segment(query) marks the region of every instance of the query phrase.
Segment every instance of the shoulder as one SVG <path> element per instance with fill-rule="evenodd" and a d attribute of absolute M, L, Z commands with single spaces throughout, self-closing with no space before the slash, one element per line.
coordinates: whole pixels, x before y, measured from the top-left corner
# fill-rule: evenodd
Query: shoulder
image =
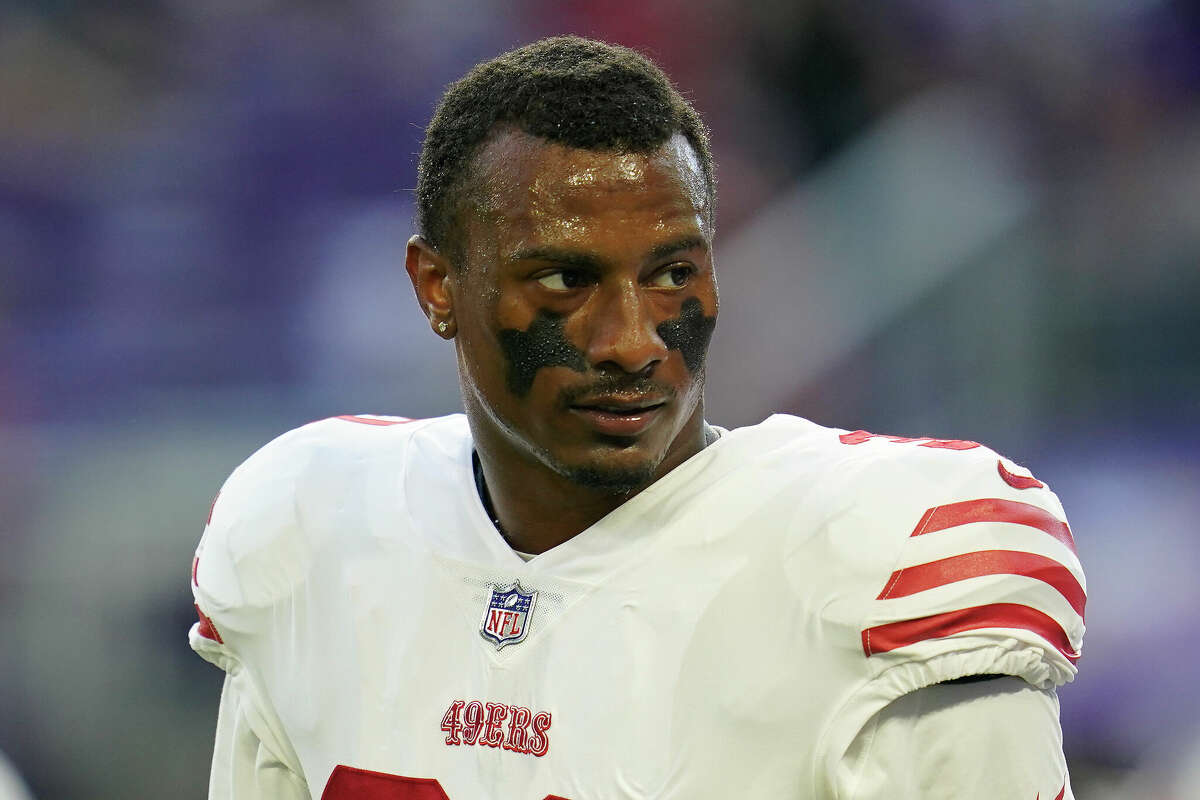
<path fill-rule="evenodd" d="M 467 435 L 465 420 L 457 416 L 424 420 L 368 415 L 347 415 L 317 421 L 285 433 L 262 447 L 232 472 L 214 500 L 192 569 L 193 591 L 203 612 L 237 626 L 237 615 L 270 606 L 303 579 L 329 531 L 339 527 L 323 524 L 325 516 L 343 512 L 379 482 L 394 481 L 417 440 L 417 447 L 446 445 Z"/>
<path fill-rule="evenodd" d="M 893 697 L 933 683 L 974 674 L 1013 674 L 1045 689 L 1072 680 L 1082 641 L 1086 582 L 1062 505 L 1052 491 L 1026 469 L 978 442 L 878 435 L 821 428 L 819 450 L 825 467 L 820 492 L 824 514 L 818 546 L 832 596 L 823 611 L 849 647 L 851 640 L 870 677 L 886 676 Z"/>
<path fill-rule="evenodd" d="M 1014 674 L 1043 689 L 1072 681 L 1082 644 L 1086 582 L 1063 507 L 1056 495 L 1027 470 L 977 442 L 879 437 L 854 431 L 839 437 L 865 453 L 859 516 L 869 518 L 877 536 L 888 541 L 880 551 L 895 559 L 877 575 L 878 593 L 867 604 L 860 631 L 863 653 L 878 676 L 902 664 L 907 667 L 891 674 L 897 693 L 972 674 Z"/>

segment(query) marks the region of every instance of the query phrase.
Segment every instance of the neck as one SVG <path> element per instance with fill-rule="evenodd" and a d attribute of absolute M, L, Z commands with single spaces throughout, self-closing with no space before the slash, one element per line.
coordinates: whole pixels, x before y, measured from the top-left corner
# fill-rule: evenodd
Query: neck
<path fill-rule="evenodd" d="M 629 500 L 715 440 L 716 434 L 703 421 L 702 410 L 699 406 L 672 444 L 663 460 L 646 483 L 627 493 L 619 493 L 583 486 L 568 479 L 538 460 L 514 448 L 508 441 L 480 435 L 474 430 L 482 477 L 481 496 L 490 515 L 509 545 L 520 552 L 536 554 L 544 552 L 574 537 Z"/>

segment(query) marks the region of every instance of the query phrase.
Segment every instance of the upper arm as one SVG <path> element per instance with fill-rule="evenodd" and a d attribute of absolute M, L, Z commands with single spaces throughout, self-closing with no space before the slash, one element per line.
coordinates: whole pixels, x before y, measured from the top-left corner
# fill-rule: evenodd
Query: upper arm
<path fill-rule="evenodd" d="M 864 726 L 837 767 L 835 796 L 841 800 L 932 800 L 971 797 L 1022 800 L 1062 800 L 1071 796 L 1059 722 L 1057 697 L 1052 689 L 1038 689 L 1015 677 L 963 684 L 942 684 L 915 691 L 888 704 Z"/>
<path fill-rule="evenodd" d="M 312 800 L 305 780 L 265 742 L 259 732 L 260 710 L 232 676 L 227 676 L 222 692 L 209 787 L 209 800 Z"/>

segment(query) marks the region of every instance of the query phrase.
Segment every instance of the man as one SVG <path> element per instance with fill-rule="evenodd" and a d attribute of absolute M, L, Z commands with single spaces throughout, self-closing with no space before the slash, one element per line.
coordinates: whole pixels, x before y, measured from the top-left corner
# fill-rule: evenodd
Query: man
<path fill-rule="evenodd" d="M 1044 484 L 977 443 L 852 434 L 784 416 L 730 432 L 705 424 L 702 399 L 705 353 L 718 308 L 712 252 L 715 188 L 706 129 L 658 69 L 632 51 L 575 38 L 555 38 L 514 51 L 476 68 L 448 90 L 426 134 L 418 187 L 420 231 L 408 245 L 406 267 L 434 332 L 455 342 L 466 414 L 430 420 L 353 416 L 315 422 L 273 441 L 234 472 L 215 503 L 192 572 L 199 619 L 191 646 L 226 670 L 210 789 L 212 798 L 503 798 L 1049 798 L 1069 796 L 1054 689 L 1073 678 L 1082 634 L 1083 577 L 1060 504 Z"/>

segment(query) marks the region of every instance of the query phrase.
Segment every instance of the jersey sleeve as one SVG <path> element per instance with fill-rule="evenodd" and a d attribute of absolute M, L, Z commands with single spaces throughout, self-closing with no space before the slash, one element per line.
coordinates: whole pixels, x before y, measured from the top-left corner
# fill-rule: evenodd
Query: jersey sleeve
<path fill-rule="evenodd" d="M 870 720 L 901 698 L 949 680 L 982 675 L 1013 676 L 1036 690 L 1050 691 L 1074 679 L 1084 633 L 1085 578 L 1061 503 L 1051 490 L 1022 467 L 973 442 L 843 437 L 856 452 L 842 496 L 850 497 L 828 534 L 840 549 L 837 563 L 846 577 L 822 611 L 845 652 L 844 668 L 859 674 L 822 736 L 823 774 L 831 781 L 849 748 L 866 730 Z"/>
<path fill-rule="evenodd" d="M 258 733 L 263 730 L 262 709 L 246 691 L 245 681 L 227 674 L 221 698 L 208 795 L 209 800 L 311 800 L 311 795 L 303 778 Z"/>
<path fill-rule="evenodd" d="M 1053 688 L 1073 680 L 1083 644 L 1086 583 L 1073 536 L 1058 498 L 1041 482 L 1016 465 L 982 446 L 975 452 L 944 452 L 913 465 L 937 488 L 924 497 L 909 499 L 896 516 L 878 521 L 892 539 L 896 556 L 888 572 L 876 575 L 877 594 L 866 603 L 859 633 L 862 651 L 872 677 L 886 694 L 898 696 L 931 684 L 972 675 L 999 674 L 1016 676 L 1039 688 Z"/>
<path fill-rule="evenodd" d="M 189 644 L 201 656 L 226 672 L 210 781 L 210 800 L 249 800 L 308 797 L 299 761 L 270 697 L 262 665 L 273 646 L 272 612 L 303 579 L 309 566 L 311 549 L 302 532 L 296 498 L 306 477 L 313 432 L 302 427 L 268 444 L 235 470 L 214 501 L 192 565 L 191 584 L 198 620 L 189 631 Z"/>
<path fill-rule="evenodd" d="M 1062 744 L 1057 698 L 1053 690 L 1036 689 L 1020 679 L 1009 677 L 967 684 L 944 684 L 920 689 L 890 703 L 861 730 L 837 769 L 836 796 L 841 800 L 955 800 L 966 797 L 986 797 L 1001 800 L 1068 800 L 1072 796 Z"/>

